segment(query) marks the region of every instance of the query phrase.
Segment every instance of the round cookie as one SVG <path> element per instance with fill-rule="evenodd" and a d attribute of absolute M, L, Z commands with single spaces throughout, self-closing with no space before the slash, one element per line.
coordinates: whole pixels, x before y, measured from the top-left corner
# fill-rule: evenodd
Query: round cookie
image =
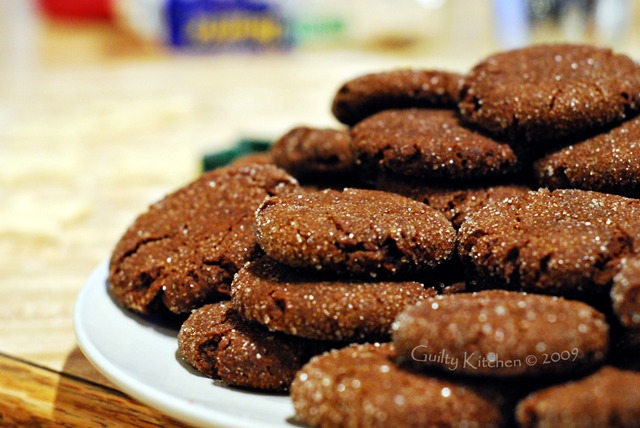
<path fill-rule="evenodd" d="M 390 71 L 362 75 L 343 84 L 335 94 L 332 104 L 332 111 L 335 117 L 341 122 L 348 125 L 353 125 L 365 118 L 383 110 L 415 107 L 426 108 L 454 108 L 459 100 L 459 90 L 463 77 L 458 73 L 436 70 L 399 69 Z"/>
<path fill-rule="evenodd" d="M 635 118 L 627 121 L 611 130 L 563 148 L 536 161 L 534 167 L 538 182 L 540 186 L 552 188 L 575 188 L 598 191 L 623 195 L 631 197 L 640 197 L 640 132 L 640 115 Z"/>
<path fill-rule="evenodd" d="M 547 388 L 533 393 L 518 404 L 516 411 L 516 416 L 519 426 L 523 428 L 561 427 L 637 427 L 640 420 L 640 373 L 632 371 L 622 370 L 611 367 L 604 367 L 588 377 L 575 381 Z"/>
<path fill-rule="evenodd" d="M 442 295 L 427 299 L 403 311 L 393 325 L 393 341 L 400 356 L 412 366 L 422 369 L 434 368 L 472 376 L 505 377 L 551 375 L 562 375 L 589 370 L 603 361 L 607 353 L 609 329 L 603 314 L 584 303 L 551 296 L 496 290 L 488 290 L 480 292 Z"/>
<path fill-rule="evenodd" d="M 275 164 L 284 169 L 299 179 L 321 177 L 343 176 L 352 172 L 354 163 L 353 154 L 351 148 L 351 138 L 349 132 L 341 130 L 327 129 L 319 129 L 307 127 L 296 127 L 279 138 L 272 147 L 272 153 Z"/>
<path fill-rule="evenodd" d="M 489 204 L 527 192 L 529 188 L 519 184 L 507 184 L 485 185 L 470 184 L 455 186 L 430 185 L 421 183 L 417 180 L 413 180 L 395 175 L 381 174 L 376 178 L 376 189 L 400 194 L 428 205 L 443 213 L 447 219 L 451 221 L 457 230 L 467 217 Z"/>
<path fill-rule="evenodd" d="M 232 277 L 256 250 L 254 212 L 267 196 L 297 189 L 298 183 L 284 171 L 273 166 L 253 166 L 249 167 L 226 167 L 204 174 L 193 182 L 168 195 L 139 216 L 117 243 L 110 261 L 108 281 L 112 295 L 126 307 L 139 313 L 151 313 L 165 307 L 175 313 L 185 313 L 196 307 L 228 296 Z"/>
<path fill-rule="evenodd" d="M 350 340 L 388 340 L 392 323 L 399 312 L 422 299 L 436 294 L 435 289 L 425 289 L 423 285 L 416 282 L 355 282 L 336 279 L 319 279 L 317 274 L 305 275 L 264 256 L 245 265 L 234 278 L 231 291 L 232 302 L 237 311 L 246 319 L 258 322 L 273 330 L 313 339 L 345 341 Z"/>
<path fill-rule="evenodd" d="M 620 196 L 581 190 L 560 190 L 550 191 L 542 189 L 491 204 L 472 215 L 459 229 L 457 249 L 462 261 L 471 269 L 473 275 L 492 286 L 576 297 L 581 299 L 608 293 L 620 259 L 640 249 L 640 200 L 631 199 Z"/>
<path fill-rule="evenodd" d="M 523 140 L 545 145 L 594 130 L 625 119 L 640 107 L 640 69 L 632 59 L 607 49 L 586 45 L 558 44 L 542 44 L 494 54 L 478 64 L 466 75 L 461 91 L 459 107 L 462 116 L 468 121 L 499 137 L 505 137 L 513 141 Z"/>
<path fill-rule="evenodd" d="M 352 130 L 352 139 L 353 151 L 358 163 L 365 167 L 412 177 L 434 178 L 450 180 L 465 180 L 492 177 L 500 177 L 518 172 L 522 162 L 513 147 L 506 143 L 498 141 L 462 125 L 456 113 L 451 110 L 421 109 L 406 109 L 402 110 L 387 110 L 376 114 L 358 123 Z"/>
<path fill-rule="evenodd" d="M 276 196 L 265 201 L 257 212 L 257 241 L 267 255 L 281 263 L 294 267 L 375 277 L 379 274 L 405 274 L 428 271 L 450 257 L 454 248 L 455 232 L 449 221 L 440 213 L 424 204 L 399 195 L 372 190 L 356 189 L 346 189 L 342 191 L 330 190 Z"/>
<path fill-rule="evenodd" d="M 208 377 L 221 380 L 228 385 L 247 388 L 275 391 L 287 390 L 296 372 L 309 358 L 309 345 L 299 339 L 271 332 L 259 325 L 246 321 L 234 311 L 229 301 L 214 303 L 195 309 L 183 324 L 178 335 L 178 345 L 180 354 L 193 367 Z"/>
<path fill-rule="evenodd" d="M 459 426 L 498 427 L 507 425 L 499 391 L 488 388 L 416 373 L 399 367 L 395 363 L 395 350 L 391 344 L 365 344 L 352 346 L 320 355 L 313 358 L 298 372 L 291 386 L 290 394 L 297 417 L 307 425 L 317 427 L 432 427 Z"/>

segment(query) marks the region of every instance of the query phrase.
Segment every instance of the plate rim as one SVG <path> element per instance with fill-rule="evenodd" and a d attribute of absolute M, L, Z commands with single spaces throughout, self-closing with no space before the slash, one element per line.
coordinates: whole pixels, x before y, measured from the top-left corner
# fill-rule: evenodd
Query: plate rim
<path fill-rule="evenodd" d="M 108 359 L 97 347 L 84 325 L 83 313 L 91 296 L 98 291 L 93 289 L 100 283 L 104 285 L 106 294 L 108 269 L 109 260 L 104 260 L 98 266 L 94 268 L 78 294 L 73 307 L 73 328 L 77 345 L 88 360 L 97 370 L 124 393 L 159 412 L 181 422 L 204 427 L 214 424 L 229 427 L 248 427 L 273 428 L 277 425 L 265 421 L 244 419 L 213 409 L 206 409 L 182 397 L 177 397 L 144 382 L 127 372 L 122 368 Z M 296 426 L 289 424 L 280 424 L 279 426 Z"/>

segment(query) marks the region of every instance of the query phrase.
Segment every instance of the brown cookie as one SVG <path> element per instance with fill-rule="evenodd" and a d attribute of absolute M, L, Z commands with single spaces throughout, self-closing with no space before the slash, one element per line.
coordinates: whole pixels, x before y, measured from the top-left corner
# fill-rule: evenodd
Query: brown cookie
<path fill-rule="evenodd" d="M 109 270 L 109 284 L 113 296 L 128 308 L 141 313 L 150 313 L 165 307 L 175 313 L 183 313 L 209 302 L 216 301 L 228 295 L 232 277 L 256 249 L 254 212 L 267 196 L 298 188 L 297 182 L 285 172 L 273 166 L 224 167 L 206 174 L 150 206 L 145 213 L 141 214 L 123 235 L 112 253 Z"/>
<path fill-rule="evenodd" d="M 563 375 L 588 370 L 601 363 L 607 354 L 609 330 L 604 315 L 585 303 L 549 296 L 499 290 L 487 290 L 482 292 L 442 295 L 430 298 L 408 308 L 399 315 L 393 326 L 393 341 L 401 357 L 413 366 L 422 369 L 433 368 L 472 376 L 505 377 L 551 375 Z"/>
<path fill-rule="evenodd" d="M 625 122 L 611 130 L 563 148 L 536 161 L 534 167 L 538 182 L 540 186 L 552 188 L 577 188 L 587 190 L 592 190 L 635 197 L 640 197 L 640 133 L 640 116 Z"/>
<path fill-rule="evenodd" d="M 207 377 L 221 380 L 228 385 L 247 388 L 276 391 L 287 390 L 296 372 L 309 358 L 310 345 L 297 338 L 270 332 L 262 326 L 246 321 L 234 311 L 229 301 L 206 305 L 194 311 L 183 324 L 178 335 L 179 352 L 188 363 Z"/>
<path fill-rule="evenodd" d="M 443 213 L 447 219 L 451 221 L 457 230 L 467 217 L 490 203 L 503 200 L 529 191 L 528 187 L 518 184 L 481 185 L 471 184 L 454 186 L 432 185 L 422 183 L 418 180 L 414 180 L 396 175 L 382 174 L 376 178 L 376 189 L 400 194 L 428 205 Z"/>
<path fill-rule="evenodd" d="M 633 346 L 640 348 L 640 259 L 637 255 L 626 259 L 623 259 L 619 271 L 614 278 L 611 293 L 614 311 L 622 326 L 625 338 Z"/>
<path fill-rule="evenodd" d="M 390 327 L 395 318 L 404 308 L 436 293 L 433 288 L 425 289 L 423 285 L 416 282 L 351 282 L 338 279 L 320 279 L 316 273 L 311 275 L 298 272 L 266 257 L 262 257 L 245 265 L 234 278 L 231 294 L 234 307 L 244 318 L 258 322 L 273 330 L 313 339 L 332 340 L 388 340 L 390 336 Z"/>
<path fill-rule="evenodd" d="M 315 357 L 298 372 L 292 384 L 290 393 L 297 417 L 306 424 L 316 427 L 439 427 L 460 426 L 497 427 L 504 426 L 506 422 L 500 394 L 495 390 L 413 372 L 398 366 L 394 361 L 396 354 L 392 344 L 355 345 Z"/>
<path fill-rule="evenodd" d="M 454 246 L 455 232 L 449 221 L 440 213 L 424 204 L 399 195 L 379 191 L 359 189 L 346 189 L 342 191 L 330 190 L 278 196 L 266 200 L 257 211 L 257 241 L 268 256 L 282 263 L 293 267 L 313 269 L 320 271 L 352 273 L 358 275 L 399 274 L 423 272 L 436 266 L 450 257 Z"/>
<path fill-rule="evenodd" d="M 462 75 L 455 73 L 437 70 L 421 70 L 401 69 L 391 71 L 368 74 L 358 77 L 343 84 L 337 92 L 332 103 L 332 111 L 335 117 L 341 122 L 348 125 L 353 125 L 365 118 L 383 110 L 415 107 L 424 108 L 454 108 L 459 100 L 459 90 L 462 80 Z"/>
<path fill-rule="evenodd" d="M 277 140 L 272 149 L 273 158 L 276 164 L 299 179 L 318 178 L 326 178 L 336 176 L 345 176 L 353 171 L 354 161 L 351 146 L 351 137 L 348 131 L 329 129 L 319 129 L 307 127 L 295 127 Z"/>
<path fill-rule="evenodd" d="M 581 298 L 608 293 L 618 265 L 621 259 L 640 249 L 640 201 L 615 195 L 579 190 L 538 190 L 491 204 L 472 215 L 459 229 L 457 250 L 462 260 L 471 270 L 475 277 L 496 287 L 574 296 Z"/>
<path fill-rule="evenodd" d="M 407 109 L 403 110 L 387 110 L 376 114 L 358 123 L 352 130 L 352 143 L 357 162 L 365 168 L 371 168 L 376 171 L 391 172 L 404 176 L 458 180 L 499 177 L 515 173 L 520 170 L 522 161 L 514 148 L 506 143 L 498 141 L 462 125 L 456 113 L 451 110 L 419 109 Z"/>
<path fill-rule="evenodd" d="M 519 426 L 524 428 L 561 427 L 596 427 L 600 428 L 611 427 L 640 427 L 640 373 L 632 371 L 621 370 L 611 367 L 604 367 L 595 373 L 581 380 L 562 384 L 535 392 L 522 401 L 517 407 L 516 415 Z"/>
<path fill-rule="evenodd" d="M 640 107 L 640 69 L 632 59 L 607 49 L 586 45 L 558 44 L 543 44 L 495 54 L 476 65 L 465 78 L 461 93 L 460 112 L 465 119 L 499 137 L 504 137 L 514 141 L 527 141 L 541 145 L 545 145 L 594 130 L 625 119 Z"/>

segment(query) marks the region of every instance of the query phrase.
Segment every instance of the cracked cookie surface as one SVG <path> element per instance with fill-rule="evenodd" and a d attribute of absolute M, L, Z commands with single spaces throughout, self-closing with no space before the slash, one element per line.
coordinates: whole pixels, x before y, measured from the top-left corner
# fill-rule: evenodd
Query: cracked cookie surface
<path fill-rule="evenodd" d="M 292 267 L 373 277 L 392 274 L 401 275 L 427 271 L 449 259 L 454 248 L 455 232 L 451 224 L 443 215 L 427 205 L 396 194 L 365 189 L 344 189 L 343 191 L 327 190 L 277 196 L 268 199 L 257 211 L 257 241 L 268 256 L 279 262 Z"/>
<path fill-rule="evenodd" d="M 332 104 L 332 111 L 335 117 L 341 122 L 348 125 L 353 125 L 365 118 L 383 110 L 415 107 L 424 108 L 454 108 L 459 100 L 459 91 L 462 80 L 462 74 L 438 70 L 399 69 L 383 72 L 366 74 L 355 78 L 344 83 L 335 94 Z"/>
<path fill-rule="evenodd" d="M 152 313 L 164 307 L 175 313 L 184 313 L 204 304 L 227 297 L 232 277 L 256 250 L 254 212 L 267 196 L 298 188 L 297 182 L 284 171 L 273 166 L 225 167 L 205 174 L 191 183 L 168 195 L 137 217 L 116 245 L 110 261 L 108 281 L 112 295 L 126 307 L 139 313 Z"/>
<path fill-rule="evenodd" d="M 404 110 L 387 110 L 374 115 L 362 121 L 352 129 L 352 142 L 354 154 L 359 163 L 376 171 L 387 171 L 406 176 L 458 180 L 502 176 L 518 172 L 522 162 L 517 151 L 510 145 L 496 140 L 464 126 L 460 122 L 455 111 L 451 110 L 423 109 L 406 109 Z"/>
<path fill-rule="evenodd" d="M 560 190 L 550 191 L 544 190 L 533 191 L 489 205 L 474 214 L 461 225 L 458 235 L 458 250 L 461 258 L 478 278 L 494 287 L 498 287 L 569 296 L 580 298 L 608 293 L 621 259 L 640 249 L 640 200 L 614 195 L 582 190 Z"/>
<path fill-rule="evenodd" d="M 607 49 L 584 45 L 559 44 L 533 46 L 499 53 L 491 56 L 478 64 L 467 74 L 461 91 L 460 112 L 466 120 L 479 126 L 496 136 L 505 137 L 513 141 L 526 141 L 539 145 L 544 145 L 605 126 L 625 119 L 640 108 L 640 69 L 632 59 Z"/>
<path fill-rule="evenodd" d="M 211 304 L 196 309 L 183 324 L 178 335 L 179 352 L 188 363 L 207 377 L 221 380 L 228 385 L 263 390 L 278 391 L 287 390 L 296 372 L 308 359 L 311 346 L 300 339 L 270 332 L 262 326 L 246 321 L 234 311 L 229 301 Z"/>
<path fill-rule="evenodd" d="M 305 274 L 278 263 L 267 257 L 261 257 L 245 265 L 234 278 L 231 293 L 233 306 L 244 318 L 260 323 L 273 330 L 313 339 L 346 341 L 351 340 L 388 340 L 392 323 L 398 313 L 405 307 L 435 294 L 435 288 L 425 289 L 422 284 L 415 282 L 380 282 L 348 281 L 337 278 L 319 278 L 317 273 Z"/>
<path fill-rule="evenodd" d="M 535 162 L 534 167 L 539 185 L 543 187 L 556 188 L 577 188 L 585 190 L 592 190 L 632 197 L 640 197 L 640 132 L 640 115 L 608 131 L 575 143 L 546 155 Z"/>

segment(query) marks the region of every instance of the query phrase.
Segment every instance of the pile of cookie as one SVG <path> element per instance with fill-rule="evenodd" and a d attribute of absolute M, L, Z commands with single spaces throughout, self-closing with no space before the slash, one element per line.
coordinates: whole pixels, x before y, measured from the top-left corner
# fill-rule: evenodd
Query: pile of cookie
<path fill-rule="evenodd" d="M 626 56 L 593 46 L 561 44 L 535 46 L 494 54 L 463 74 L 439 70 L 404 69 L 368 74 L 344 83 L 335 96 L 331 110 L 344 127 L 328 130 L 299 125 L 279 138 L 268 152 L 247 156 L 209 172 L 156 203 L 138 217 L 116 245 L 109 265 L 110 292 L 125 308 L 143 314 L 179 317 L 178 349 L 185 360 L 199 372 L 235 387 L 290 393 L 298 419 L 309 426 L 638 426 L 640 411 L 640 147 L 640 67 Z"/>

